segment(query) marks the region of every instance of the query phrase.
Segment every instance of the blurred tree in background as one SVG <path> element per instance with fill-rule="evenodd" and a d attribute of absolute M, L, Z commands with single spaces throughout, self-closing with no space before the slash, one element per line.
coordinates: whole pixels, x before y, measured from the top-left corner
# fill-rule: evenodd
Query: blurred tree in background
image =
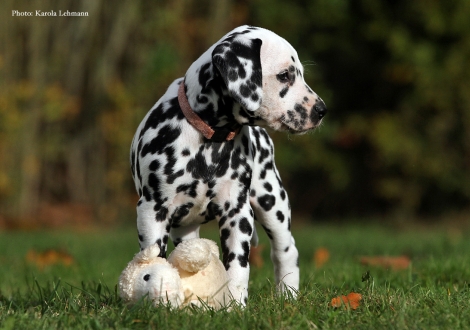
<path fill-rule="evenodd" d="M 324 99 L 330 110 L 321 129 L 304 136 L 290 136 L 274 132 L 277 163 L 289 192 L 295 214 L 308 218 L 352 217 L 391 213 L 400 216 L 431 216 L 468 209 L 470 198 L 470 22 L 470 2 L 466 0 L 387 1 L 369 0 L 251 0 L 160 0 L 151 2 L 141 0 L 19 1 L 5 0 L 0 5 L 4 18 L 0 33 L 0 220 L 33 221 L 55 215 L 47 210 L 59 205 L 68 205 L 64 213 L 83 213 L 102 221 L 113 221 L 124 214 L 133 216 L 136 198 L 129 170 L 128 155 L 131 139 L 140 120 L 163 93 L 172 80 L 183 75 L 191 62 L 228 31 L 239 25 L 250 24 L 270 29 L 287 39 L 298 51 L 306 70 L 306 81 Z M 88 11 L 88 17 L 11 17 L 11 10 L 36 11 Z"/>

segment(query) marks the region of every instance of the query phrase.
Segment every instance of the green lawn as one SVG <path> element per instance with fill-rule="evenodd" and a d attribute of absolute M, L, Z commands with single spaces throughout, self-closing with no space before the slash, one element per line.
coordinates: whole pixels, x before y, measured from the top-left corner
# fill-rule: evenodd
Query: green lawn
<path fill-rule="evenodd" d="M 251 274 L 249 303 L 246 309 L 233 308 L 232 312 L 204 310 L 192 308 L 185 311 L 174 310 L 164 307 L 156 309 L 145 301 L 133 307 L 125 306 L 117 296 L 115 287 L 119 274 L 138 249 L 135 228 L 80 231 L 75 230 L 23 232 L 0 232 L 0 329 L 65 329 L 69 328 L 100 329 L 118 328 L 185 329 L 211 328 L 216 329 L 385 329 L 447 329 L 470 328 L 470 233 L 442 228 L 399 231 L 367 225 L 345 226 L 311 226 L 293 227 L 301 258 L 301 285 L 298 299 L 293 301 L 275 295 L 268 244 L 265 233 L 260 233 L 261 244 L 265 245 L 263 252 L 265 262 L 261 268 L 253 268 Z M 405 254 L 411 257 L 412 264 L 407 270 L 395 271 L 365 266 L 359 264 L 359 257 L 369 255 L 398 255 Z M 43 251 L 47 249 L 66 252 L 75 259 L 71 266 L 56 264 L 40 268 L 26 260 L 28 251 Z M 357 291 L 364 297 L 357 310 L 329 307 L 331 298 Z M 328 248 L 331 259 L 318 270 L 313 263 L 314 251 L 320 247 Z M 208 238 L 216 238 L 215 227 L 211 224 L 202 234 Z M 370 278 L 363 282 L 362 277 L 369 270 Z"/>

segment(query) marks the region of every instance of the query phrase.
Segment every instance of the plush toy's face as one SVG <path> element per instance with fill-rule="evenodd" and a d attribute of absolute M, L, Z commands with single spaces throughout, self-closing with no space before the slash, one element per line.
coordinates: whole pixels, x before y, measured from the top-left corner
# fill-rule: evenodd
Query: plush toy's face
<path fill-rule="evenodd" d="M 198 305 L 201 299 L 205 300 L 211 306 L 218 308 L 222 307 L 231 298 L 227 287 L 228 279 L 224 266 L 218 257 L 219 253 L 217 243 L 204 239 L 192 239 L 180 243 L 170 255 L 168 260 L 158 257 L 159 251 L 158 245 L 152 245 L 137 254 L 124 270 L 119 279 L 119 288 L 121 297 L 126 301 L 134 303 L 143 297 L 147 297 L 153 301 L 155 305 L 169 303 L 174 307 L 190 304 Z"/>
<path fill-rule="evenodd" d="M 169 302 L 173 305 L 177 305 L 183 301 L 184 297 L 181 291 L 181 281 L 177 271 L 167 264 L 150 264 L 146 267 L 140 268 L 134 275 L 134 300 L 137 300 L 148 294 L 148 297 L 156 302 Z"/>

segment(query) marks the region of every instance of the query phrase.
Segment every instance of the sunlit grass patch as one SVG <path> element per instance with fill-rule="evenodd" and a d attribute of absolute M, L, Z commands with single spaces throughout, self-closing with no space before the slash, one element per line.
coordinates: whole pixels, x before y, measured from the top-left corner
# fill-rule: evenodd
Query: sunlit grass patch
<path fill-rule="evenodd" d="M 400 231 L 367 225 L 355 226 L 308 226 L 293 229 L 300 254 L 301 282 L 297 300 L 277 294 L 269 254 L 269 243 L 265 235 L 260 233 L 261 243 L 265 247 L 258 252 L 262 261 L 252 267 L 250 279 L 250 296 L 247 308 L 242 309 L 235 305 L 229 310 L 216 311 L 210 308 L 189 307 L 183 311 L 164 306 L 156 308 L 146 298 L 133 306 L 125 305 L 118 296 L 116 285 L 119 274 L 138 250 L 137 239 L 133 228 L 82 232 L 65 231 L 11 232 L 0 232 L 0 328 L 12 329 L 65 328 L 103 329 L 116 328 L 137 328 L 194 329 L 199 327 L 220 329 L 335 329 L 344 327 L 372 329 L 385 328 L 399 328 L 454 329 L 470 327 L 468 308 L 470 301 L 470 246 L 469 233 L 462 232 L 457 240 L 445 230 Z M 392 256 L 407 255 L 411 261 L 409 267 L 401 270 L 361 264 L 360 256 Z M 63 251 L 74 260 L 69 264 L 58 262 L 39 266 L 27 258 L 29 251 Z M 362 295 L 355 309 L 346 306 L 334 307 L 331 300 L 353 292 Z M 315 264 L 315 251 L 320 248 L 327 250 L 329 257 L 320 264 Z M 214 240 L 218 238 L 214 226 L 202 232 Z"/>

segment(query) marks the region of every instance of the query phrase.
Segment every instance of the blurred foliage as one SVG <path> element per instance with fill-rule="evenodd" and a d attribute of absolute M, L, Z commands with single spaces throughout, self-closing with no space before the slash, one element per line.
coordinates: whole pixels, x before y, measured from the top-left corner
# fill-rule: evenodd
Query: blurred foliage
<path fill-rule="evenodd" d="M 85 1 L 65 1 L 43 0 L 42 10 L 63 9 L 88 12 L 88 17 L 6 17 L 0 30 L 0 218 L 33 220 L 43 205 L 62 203 L 87 205 L 100 220 L 111 221 L 119 216 L 122 209 L 133 208 L 136 199 L 128 164 L 129 145 L 138 123 L 172 80 L 184 74 L 188 66 L 211 44 L 231 29 L 242 24 L 252 24 L 270 29 L 287 39 L 298 51 L 305 67 L 307 83 L 327 102 L 329 112 L 321 128 L 305 136 L 293 136 L 272 132 L 275 141 L 277 163 L 290 195 L 294 212 L 306 217 L 344 217 L 391 213 L 401 216 L 423 215 L 432 216 L 451 211 L 468 209 L 470 197 L 470 3 L 466 0 L 419 0 L 415 1 L 337 0 L 294 1 L 268 0 L 162 0 L 151 2 L 132 0 L 113 2 L 107 0 Z M 30 1 L 2 1 L 0 7 L 8 14 L 11 10 L 32 11 Z"/>
<path fill-rule="evenodd" d="M 256 22 L 279 32 L 294 44 L 303 59 L 313 59 L 317 65 L 307 67 L 307 80 L 326 102 L 330 110 L 323 128 L 310 139 L 292 142 L 278 138 L 278 158 L 287 157 L 281 163 L 289 169 L 288 184 L 296 186 L 296 194 L 292 203 L 294 208 L 311 205 L 310 213 L 328 216 L 347 216 L 353 214 L 368 214 L 393 210 L 398 215 L 434 215 L 451 210 L 468 208 L 470 196 L 470 93 L 470 19 L 470 3 L 466 1 L 377 1 L 373 0 L 353 1 L 300 1 L 290 2 L 257 0 Z M 313 184 L 304 184 L 307 177 Z M 295 18 L 308 16 L 309 20 Z M 295 199 L 300 197 L 301 203 L 297 204 Z M 269 5 L 270 11 L 262 10 Z"/>

